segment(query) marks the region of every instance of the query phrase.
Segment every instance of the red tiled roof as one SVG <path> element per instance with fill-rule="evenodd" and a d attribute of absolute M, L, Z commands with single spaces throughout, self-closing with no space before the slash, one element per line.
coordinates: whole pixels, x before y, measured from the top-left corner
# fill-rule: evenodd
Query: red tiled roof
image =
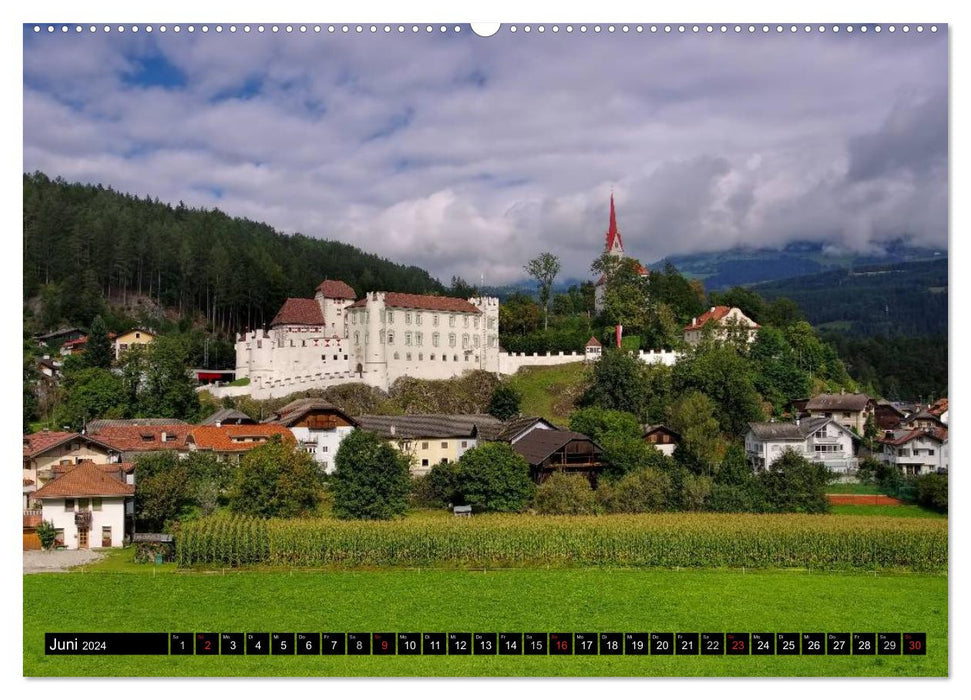
<path fill-rule="evenodd" d="M 942 398 L 935 402 L 928 410 L 928 412 L 939 417 L 946 411 L 948 410 L 948 398 Z"/>
<path fill-rule="evenodd" d="M 700 330 L 710 321 L 717 323 L 726 317 L 732 309 L 732 307 L 721 305 L 711 308 L 696 318 L 692 324 L 687 325 L 684 329 L 685 331 Z M 759 324 L 753 322 L 750 327 L 757 329 L 762 327 Z"/>
<path fill-rule="evenodd" d="M 346 299 L 355 300 L 357 297 L 353 289 L 346 283 L 342 281 L 325 279 L 316 289 L 317 292 L 321 292 L 325 298 L 334 299 Z"/>
<path fill-rule="evenodd" d="M 590 340 L 586 343 L 585 347 L 602 347 L 602 343 L 593 336 L 591 336 Z"/>
<path fill-rule="evenodd" d="M 479 309 L 466 300 L 457 298 L 389 292 L 385 292 L 385 303 L 386 307 L 448 312 L 470 313 L 481 314 Z M 366 306 L 367 298 L 362 298 L 348 308 L 362 308 Z"/>
<path fill-rule="evenodd" d="M 916 429 L 908 431 L 891 431 L 891 437 L 885 437 L 880 440 L 881 443 L 898 446 L 905 444 L 919 437 L 930 437 L 942 442 L 948 440 L 948 430 L 939 428 L 932 430 Z"/>
<path fill-rule="evenodd" d="M 270 327 L 281 325 L 303 325 L 320 326 L 324 325 L 323 312 L 315 299 L 288 298 L 271 322 Z"/>
<path fill-rule="evenodd" d="M 108 465 L 97 465 L 91 462 L 83 462 L 60 476 L 48 482 L 31 496 L 36 499 L 71 497 L 110 496 L 130 496 L 134 494 L 134 486 L 123 482 L 106 473 L 101 467 Z"/>
<path fill-rule="evenodd" d="M 184 424 L 105 426 L 96 433 L 90 434 L 90 438 L 120 452 L 140 452 L 162 450 L 188 450 L 187 437 L 195 426 Z M 175 436 L 174 440 L 170 438 L 162 443 L 162 432 L 169 436 Z"/>
<path fill-rule="evenodd" d="M 87 336 L 82 336 L 82 337 L 72 340 L 64 342 L 61 347 L 71 349 L 82 346 L 87 342 Z"/>
<path fill-rule="evenodd" d="M 280 435 L 284 441 L 295 441 L 292 432 L 286 427 L 275 424 L 257 424 L 255 425 L 224 425 L 217 427 L 213 425 L 198 426 L 192 430 L 191 439 L 197 448 L 204 450 L 212 450 L 218 452 L 240 452 L 250 450 L 265 442 L 274 435 Z"/>
<path fill-rule="evenodd" d="M 23 450 L 23 458 L 32 458 L 62 443 L 78 437 L 78 433 L 53 431 L 43 431 L 24 435 Z"/>
<path fill-rule="evenodd" d="M 117 462 L 113 463 L 97 463 L 96 466 L 106 473 L 110 474 L 119 473 L 130 473 L 134 471 L 135 467 L 135 462 Z M 56 475 L 60 475 L 72 470 L 78 466 L 77 464 L 70 464 L 64 465 L 58 464 L 51 467 L 51 472 Z M 94 463 L 86 460 L 78 464 Z"/>

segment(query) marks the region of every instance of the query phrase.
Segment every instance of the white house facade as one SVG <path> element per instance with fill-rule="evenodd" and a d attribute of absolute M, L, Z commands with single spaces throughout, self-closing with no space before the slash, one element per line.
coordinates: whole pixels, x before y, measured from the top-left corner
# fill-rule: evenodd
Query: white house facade
<path fill-rule="evenodd" d="M 280 408 L 267 422 L 287 426 L 293 434 L 299 448 L 311 454 L 322 472 L 329 474 L 335 470 L 335 457 L 343 439 L 355 430 L 357 423 L 354 419 L 330 403 L 321 399 L 306 398 L 294 401 Z"/>
<path fill-rule="evenodd" d="M 946 430 L 915 429 L 887 431 L 881 441 L 881 450 L 878 456 L 881 461 L 900 470 L 902 474 L 910 476 L 947 471 L 949 467 L 949 444 Z"/>
<path fill-rule="evenodd" d="M 86 462 L 71 468 L 33 493 L 33 500 L 41 502 L 41 519 L 52 523 L 57 533 L 55 543 L 68 549 L 82 549 L 123 546 L 125 533 L 126 504 L 134 495 L 133 476 L 107 471 L 112 465 L 98 465 L 90 462 Z"/>
<path fill-rule="evenodd" d="M 750 428 L 745 438 L 745 450 L 750 463 L 755 471 L 766 471 L 788 449 L 812 461 L 820 463 L 832 471 L 843 474 L 854 473 L 858 466 L 855 443 L 858 439 L 852 432 L 831 418 L 798 419 L 795 423 L 774 421 L 749 423 Z"/>

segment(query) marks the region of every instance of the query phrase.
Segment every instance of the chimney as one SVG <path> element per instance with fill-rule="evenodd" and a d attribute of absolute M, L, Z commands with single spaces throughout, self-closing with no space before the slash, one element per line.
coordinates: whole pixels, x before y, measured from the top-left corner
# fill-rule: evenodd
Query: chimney
<path fill-rule="evenodd" d="M 167 433 L 164 431 L 162 431 L 161 434 L 161 441 L 162 443 L 166 442 L 167 438 Z"/>
<path fill-rule="evenodd" d="M 396 433 L 396 429 L 394 424 L 391 424 L 390 429 L 390 433 L 391 437 L 395 437 Z"/>
<path fill-rule="evenodd" d="M 215 423 L 215 427 L 220 428 L 222 424 L 221 420 L 217 420 Z"/>
<path fill-rule="evenodd" d="M 795 420 L 795 425 L 798 427 L 800 424 L 800 419 L 798 415 L 797 416 Z"/>
<path fill-rule="evenodd" d="M 715 307 L 713 306 L 712 306 L 709 311 L 711 312 L 709 313 L 713 313 L 715 311 Z"/>

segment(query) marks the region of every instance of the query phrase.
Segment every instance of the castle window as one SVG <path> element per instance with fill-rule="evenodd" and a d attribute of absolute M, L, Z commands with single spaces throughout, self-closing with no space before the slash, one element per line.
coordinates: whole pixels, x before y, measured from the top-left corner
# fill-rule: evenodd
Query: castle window
<path fill-rule="evenodd" d="M 487 322 L 487 328 L 491 330 L 495 328 L 495 318 L 490 317 Z"/>
<path fill-rule="evenodd" d="M 465 329 L 469 327 L 469 318 L 468 316 L 464 316 L 463 319 Z"/>
<path fill-rule="evenodd" d="M 409 330 L 405 334 L 405 345 L 407 346 L 411 346 L 412 344 L 412 334 Z"/>
<path fill-rule="evenodd" d="M 456 319 L 454 314 L 450 314 L 449 317 L 449 326 L 454 328 Z"/>
<path fill-rule="evenodd" d="M 262 342 L 261 340 L 257 340 L 257 347 L 258 349 L 262 348 Z"/>
<path fill-rule="evenodd" d="M 410 312 L 406 312 L 405 315 L 405 323 L 410 325 L 412 321 L 412 315 Z"/>
<path fill-rule="evenodd" d="M 423 343 L 423 336 L 421 332 L 416 332 L 415 338 L 415 342 L 417 346 L 421 347 Z"/>
<path fill-rule="evenodd" d="M 438 332 L 434 332 L 432 335 L 432 343 L 433 347 L 438 347 L 439 345 L 440 334 Z"/>
<path fill-rule="evenodd" d="M 447 355 L 443 354 L 442 357 L 442 361 L 445 362 L 447 361 Z"/>
<path fill-rule="evenodd" d="M 454 333 L 450 333 L 449 336 L 449 347 L 455 347 L 456 345 L 456 334 Z"/>
<path fill-rule="evenodd" d="M 306 340 L 302 340 L 302 347 L 306 347 Z"/>
<path fill-rule="evenodd" d="M 435 355 L 434 353 L 430 355 L 430 360 L 433 361 L 435 360 Z"/>
<path fill-rule="evenodd" d="M 394 331 L 390 330 L 387 333 L 387 340 L 388 344 L 393 344 L 394 342 Z"/>
<path fill-rule="evenodd" d="M 419 353 L 418 356 L 418 360 L 421 361 L 423 360 L 423 353 Z"/>
<path fill-rule="evenodd" d="M 421 325 L 422 323 L 422 315 L 420 312 L 416 312 L 415 316 L 415 320 L 417 325 Z"/>
<path fill-rule="evenodd" d="M 392 323 L 393 321 L 393 311 L 387 309 L 386 314 L 386 319 L 387 323 Z"/>
<path fill-rule="evenodd" d="M 480 346 L 480 337 L 477 335 L 475 335 L 473 341 L 474 339 L 474 347 L 477 348 Z"/>
<path fill-rule="evenodd" d="M 354 339 L 355 345 L 359 345 L 360 343 L 360 335 L 359 331 L 355 331 L 354 335 Z"/>
<path fill-rule="evenodd" d="M 383 329 L 379 331 L 379 343 L 384 344 L 385 340 L 385 332 Z"/>
<path fill-rule="evenodd" d="M 439 324 L 439 315 L 437 314 L 433 314 L 433 326 L 438 326 Z"/>
<path fill-rule="evenodd" d="M 406 352 L 406 360 L 410 362 L 412 359 L 412 355 L 409 351 L 407 354 Z"/>
<path fill-rule="evenodd" d="M 458 362 L 459 360 L 458 355 L 453 355 L 453 361 Z"/>
<path fill-rule="evenodd" d="M 479 319 L 477 316 L 474 320 L 474 327 L 477 331 L 479 328 Z"/>
<path fill-rule="evenodd" d="M 400 356 L 398 352 L 395 352 L 393 358 L 395 360 L 399 360 L 400 358 Z"/>
<path fill-rule="evenodd" d="M 463 334 L 462 339 L 462 345 L 463 349 L 467 349 L 469 346 L 470 339 L 469 338 L 469 334 L 465 333 L 467 334 Z"/>
<path fill-rule="evenodd" d="M 326 361 L 326 355 L 322 354 L 321 357 L 321 359 L 322 361 Z M 335 358 L 336 360 L 336 357 Z"/>
<path fill-rule="evenodd" d="M 337 355 L 334 355 L 334 359 L 336 360 L 337 359 Z"/>

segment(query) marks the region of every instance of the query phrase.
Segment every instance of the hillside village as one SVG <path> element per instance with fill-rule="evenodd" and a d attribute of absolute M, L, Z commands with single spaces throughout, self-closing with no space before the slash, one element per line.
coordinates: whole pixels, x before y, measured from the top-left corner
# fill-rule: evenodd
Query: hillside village
<path fill-rule="evenodd" d="M 641 468 L 623 460 L 646 460 L 663 471 L 677 466 L 706 494 L 718 484 L 710 477 L 719 460 L 732 460 L 730 433 L 750 474 L 769 473 L 784 455 L 795 455 L 834 478 L 853 479 L 876 464 L 905 478 L 947 473 L 949 466 L 947 399 L 920 406 L 895 403 L 842 389 L 784 401 L 786 411 L 768 420 L 745 420 L 764 411 L 752 405 L 728 416 L 719 428 L 711 398 L 696 392 L 677 401 L 669 398 L 661 409 L 645 407 L 650 393 L 636 389 L 631 407 L 619 395 L 580 402 L 587 407 L 570 415 L 569 426 L 520 412 L 519 397 L 510 395 L 513 406 L 481 413 L 352 414 L 322 397 L 300 397 L 296 392 L 363 385 L 384 393 L 401 381 L 444 381 L 480 372 L 499 378 L 492 401 L 502 397 L 503 380 L 523 369 L 581 364 L 590 382 L 587 395 L 606 390 L 607 374 L 632 358 L 625 372 L 648 372 L 645 381 L 671 382 L 670 373 L 691 372 L 691 365 L 753 354 L 778 331 L 766 330 L 737 307 L 719 303 L 694 316 L 683 326 L 677 349 L 648 351 L 626 345 L 621 322 L 606 336 L 591 336 L 580 353 L 508 353 L 499 346 L 500 302 L 495 298 L 369 292 L 359 299 L 345 281 L 327 279 L 318 285 L 313 298 L 288 298 L 265 329 L 244 331 L 237 336 L 235 372 L 183 369 L 181 377 L 169 375 L 168 383 L 182 384 L 185 401 L 200 392 L 225 406 L 194 422 L 175 415 L 149 418 L 85 415 L 77 430 L 44 429 L 24 435 L 23 456 L 24 547 L 39 547 L 38 527 L 53 526 L 57 548 L 119 547 L 136 533 L 140 461 L 162 453 L 185 461 L 204 456 L 221 469 L 237 469 L 249 453 L 271 443 L 308 456 L 323 479 L 333 476 L 343 441 L 360 430 L 377 436 L 403 458 L 415 483 L 434 477 L 436 468 L 463 464 L 463 456 L 484 445 L 503 444 L 528 468 L 528 477 L 537 487 L 566 475 L 581 478 L 595 490 L 600 482 Z M 150 371 L 141 363 L 165 346 L 151 329 L 136 327 L 120 333 L 66 328 L 37 335 L 41 382 L 60 383 L 65 366 L 103 353 L 105 367 L 122 376 Z M 599 313 L 607 315 L 627 268 L 630 284 L 651 286 L 651 274 L 636 260 L 626 257 L 611 197 L 609 224 L 595 294 Z M 232 406 L 237 398 L 268 399 L 299 396 L 256 418 Z M 623 443 L 608 422 L 626 423 Z M 134 391 L 145 382 L 135 374 Z"/>

